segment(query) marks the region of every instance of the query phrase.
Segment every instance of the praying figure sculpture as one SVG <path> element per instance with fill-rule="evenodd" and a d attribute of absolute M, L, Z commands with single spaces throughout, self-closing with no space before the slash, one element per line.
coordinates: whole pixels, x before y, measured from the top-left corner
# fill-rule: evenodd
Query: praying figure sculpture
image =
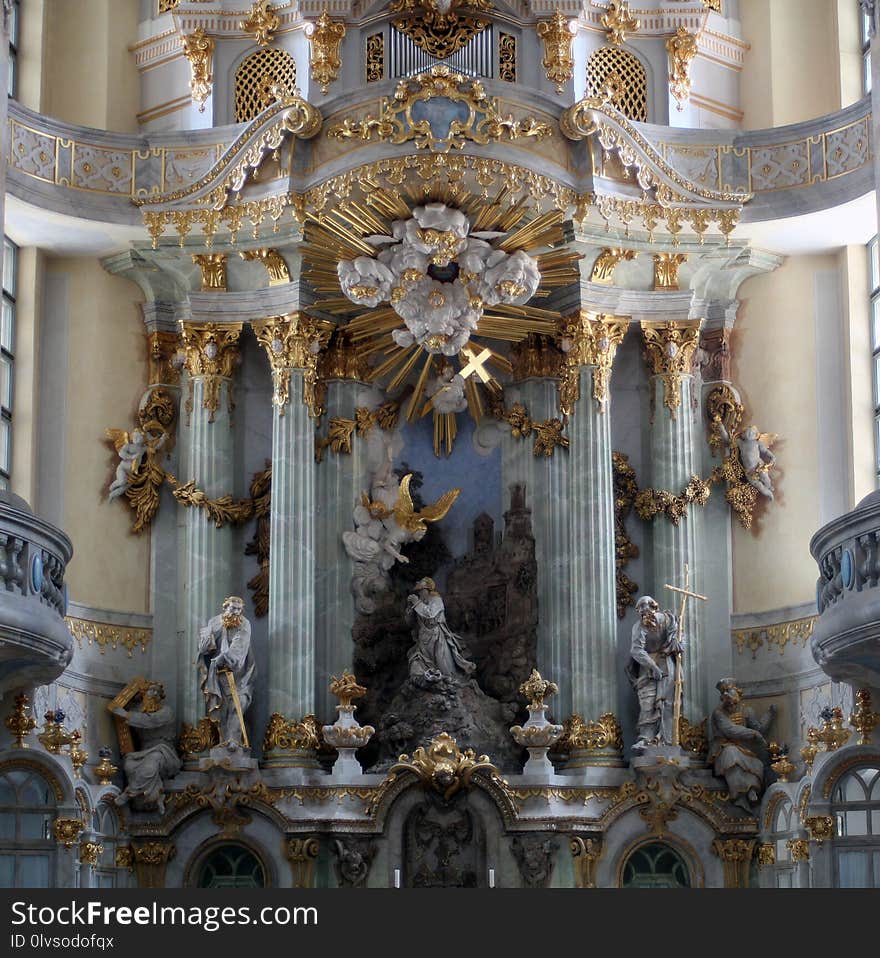
<path fill-rule="evenodd" d="M 758 720 L 751 708 L 741 708 L 742 693 L 733 678 L 724 678 L 715 685 L 721 696 L 720 704 L 711 715 L 711 746 L 708 758 L 714 765 L 715 774 L 725 780 L 731 801 L 751 813 L 763 790 L 765 762 L 768 752 L 766 737 L 777 710 L 773 704 L 763 719 Z"/>
<path fill-rule="evenodd" d="M 199 666 L 203 673 L 201 687 L 204 694 L 208 716 L 219 720 L 222 743 L 233 749 L 250 747 L 243 719 L 253 697 L 256 670 L 251 644 L 251 625 L 243 613 L 245 603 L 240 597 L 231 596 L 224 600 L 221 614 L 214 617 L 199 631 Z"/>
<path fill-rule="evenodd" d="M 643 596 L 636 602 L 636 611 L 639 617 L 632 630 L 630 657 L 626 667 L 626 673 L 638 697 L 639 715 L 637 724 L 638 738 L 632 748 L 634 754 L 642 754 L 648 745 L 669 745 L 673 743 L 673 719 L 677 656 L 682 651 L 677 618 L 672 612 L 661 610 L 659 604 L 650 596 Z"/>
<path fill-rule="evenodd" d="M 446 621 L 444 604 L 431 578 L 424 578 L 415 585 L 413 594 L 408 596 L 406 610 L 407 621 L 414 623 L 415 644 L 408 653 L 410 679 L 420 686 L 435 684 L 449 677 L 469 678 L 476 669 L 475 664 L 468 659 L 460 637 L 451 631 Z"/>
<path fill-rule="evenodd" d="M 147 805 L 155 805 L 160 815 L 164 813 L 164 780 L 177 774 L 181 768 L 181 761 L 175 748 L 176 731 L 173 710 L 164 702 L 165 694 L 163 686 L 158 683 L 151 683 L 142 693 L 140 710 L 131 710 L 121 707 L 112 707 L 112 713 L 125 721 L 137 734 L 141 749 L 124 754 L 123 767 L 126 779 L 126 788 L 115 798 L 115 804 L 121 806 L 133 799 L 142 799 Z"/>

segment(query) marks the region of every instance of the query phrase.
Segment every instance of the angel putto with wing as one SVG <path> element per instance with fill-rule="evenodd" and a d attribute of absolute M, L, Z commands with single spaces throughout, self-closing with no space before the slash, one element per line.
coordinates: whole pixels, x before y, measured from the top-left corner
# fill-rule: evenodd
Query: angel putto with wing
<path fill-rule="evenodd" d="M 343 532 L 343 541 L 346 551 L 355 564 L 352 587 L 358 610 L 366 614 L 376 611 L 375 597 L 390 588 L 389 571 L 396 562 L 408 563 L 408 559 L 400 550 L 408 543 L 421 540 L 427 532 L 427 523 L 443 519 L 461 492 L 457 488 L 445 493 L 434 503 L 416 512 L 410 489 L 412 474 L 408 474 L 398 481 L 392 470 L 392 464 L 389 457 L 374 476 L 369 493 L 363 492 L 359 503 L 354 510 L 355 531 Z"/>

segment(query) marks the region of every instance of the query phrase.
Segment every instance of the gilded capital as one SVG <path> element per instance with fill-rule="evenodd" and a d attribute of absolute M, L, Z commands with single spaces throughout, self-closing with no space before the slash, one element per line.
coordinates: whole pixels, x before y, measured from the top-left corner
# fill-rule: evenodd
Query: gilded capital
<path fill-rule="evenodd" d="M 608 400 L 610 379 L 614 356 L 628 329 L 628 319 L 600 314 L 593 316 L 582 309 L 580 312 L 563 320 L 560 337 L 566 356 L 564 370 L 559 386 L 560 398 L 560 411 L 567 416 L 572 414 L 580 394 L 579 381 L 581 367 L 591 367 L 593 382 L 592 394 L 600 411 L 604 411 Z"/>
<path fill-rule="evenodd" d="M 333 329 L 332 324 L 297 313 L 256 321 L 252 324 L 259 343 L 264 347 L 271 367 L 273 379 L 273 403 L 282 415 L 289 401 L 291 371 L 296 369 L 304 372 L 303 401 L 309 408 L 312 416 L 318 418 L 323 412 L 323 406 L 318 369 L 321 350 L 326 347 Z"/>
<path fill-rule="evenodd" d="M 192 260 L 200 269 L 202 278 L 201 285 L 201 291 L 223 292 L 227 290 L 227 255 L 223 253 L 210 253 L 208 254 L 192 254 Z"/>
<path fill-rule="evenodd" d="M 174 362 L 180 348 L 180 338 L 177 332 L 157 331 L 147 333 L 147 338 L 149 369 L 149 384 L 177 385 L 180 381 L 180 369 Z"/>
<path fill-rule="evenodd" d="M 684 253 L 671 253 L 666 252 L 653 254 L 654 266 L 654 290 L 679 290 L 679 268 L 688 260 L 688 255 Z"/>
<path fill-rule="evenodd" d="M 203 380 L 204 388 L 202 406 L 209 411 L 208 421 L 213 422 L 219 406 L 220 387 L 222 382 L 230 379 L 239 357 L 238 343 L 243 324 L 241 322 L 222 324 L 213 323 L 197 324 L 181 321 L 180 326 L 186 368 L 191 378 Z"/>
<path fill-rule="evenodd" d="M 664 404 L 674 419 L 682 401 L 681 385 L 683 377 L 691 375 L 694 354 L 697 347 L 702 320 L 681 320 L 683 321 L 653 322 L 642 321 L 641 325 L 646 348 L 646 359 L 651 373 L 661 378 L 664 385 Z"/>
<path fill-rule="evenodd" d="M 289 269 L 285 260 L 277 250 L 272 248 L 262 248 L 260 249 L 241 251 L 241 258 L 247 261 L 257 261 L 262 263 L 266 269 L 268 274 L 270 287 L 290 283 Z"/>

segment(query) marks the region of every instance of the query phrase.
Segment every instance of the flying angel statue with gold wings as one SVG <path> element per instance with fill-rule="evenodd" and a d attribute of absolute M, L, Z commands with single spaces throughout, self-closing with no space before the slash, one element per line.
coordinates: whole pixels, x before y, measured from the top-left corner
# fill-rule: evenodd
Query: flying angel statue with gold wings
<path fill-rule="evenodd" d="M 375 475 L 369 493 L 363 492 L 359 503 L 354 510 L 355 531 L 343 532 L 343 542 L 347 553 L 355 564 L 352 586 L 358 610 L 367 614 L 375 610 L 375 597 L 390 587 L 389 571 L 396 562 L 409 563 L 408 559 L 400 550 L 408 543 L 421 540 L 427 532 L 428 522 L 437 522 L 444 518 L 460 494 L 461 489 L 453 489 L 443 494 L 436 502 L 416 511 L 410 490 L 412 473 L 405 475 L 399 482 L 392 473 L 390 457 Z"/>

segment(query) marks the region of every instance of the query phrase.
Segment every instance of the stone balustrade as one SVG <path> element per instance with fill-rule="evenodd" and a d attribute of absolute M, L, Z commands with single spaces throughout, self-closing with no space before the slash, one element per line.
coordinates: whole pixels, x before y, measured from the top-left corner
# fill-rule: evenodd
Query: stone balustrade
<path fill-rule="evenodd" d="M 18 687 L 48 684 L 60 675 L 69 662 L 73 651 L 73 639 L 64 620 L 66 601 L 64 574 L 73 551 L 71 542 L 63 532 L 35 515 L 24 500 L 3 491 L 0 495 L 0 580 L 4 589 L 0 595 L 0 695 Z"/>
<path fill-rule="evenodd" d="M 820 573 L 817 583 L 817 604 L 819 615 L 811 640 L 813 655 L 824 671 L 837 681 L 846 681 L 869 687 L 880 687 L 880 549 L 880 490 L 864 498 L 854 510 L 828 523 L 812 537 L 810 548 Z"/>

